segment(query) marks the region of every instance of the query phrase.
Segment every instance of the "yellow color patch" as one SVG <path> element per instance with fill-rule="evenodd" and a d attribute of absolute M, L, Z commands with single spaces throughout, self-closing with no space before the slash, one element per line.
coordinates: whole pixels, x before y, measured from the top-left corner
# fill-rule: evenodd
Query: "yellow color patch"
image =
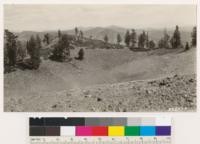
<path fill-rule="evenodd" d="M 108 129 L 108 135 L 111 136 L 124 136 L 124 126 L 109 126 Z"/>

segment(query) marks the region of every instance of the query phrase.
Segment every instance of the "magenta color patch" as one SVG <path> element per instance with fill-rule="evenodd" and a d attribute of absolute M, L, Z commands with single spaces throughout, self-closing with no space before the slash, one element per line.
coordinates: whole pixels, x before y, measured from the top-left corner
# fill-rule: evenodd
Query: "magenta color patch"
<path fill-rule="evenodd" d="M 76 136 L 92 136 L 92 127 L 86 126 L 76 126 Z"/>

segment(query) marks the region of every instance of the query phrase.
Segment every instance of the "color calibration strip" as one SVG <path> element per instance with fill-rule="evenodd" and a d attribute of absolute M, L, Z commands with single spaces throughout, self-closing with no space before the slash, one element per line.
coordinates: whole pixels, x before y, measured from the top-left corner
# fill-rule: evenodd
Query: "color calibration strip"
<path fill-rule="evenodd" d="M 156 118 L 149 117 L 133 118 L 53 118 L 47 117 L 45 118 L 30 118 L 29 123 L 30 126 L 29 133 L 30 136 L 76 136 L 74 137 L 85 136 L 89 137 L 96 136 L 110 137 L 133 136 L 140 136 L 144 137 L 149 136 L 160 136 L 158 137 L 167 136 L 171 136 L 171 119 L 169 118 L 164 117 Z"/>

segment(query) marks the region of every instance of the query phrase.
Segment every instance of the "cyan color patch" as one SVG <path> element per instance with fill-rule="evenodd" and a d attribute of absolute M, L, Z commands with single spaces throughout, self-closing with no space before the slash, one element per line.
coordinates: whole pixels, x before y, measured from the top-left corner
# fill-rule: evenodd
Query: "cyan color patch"
<path fill-rule="evenodd" d="M 141 126 L 140 129 L 140 136 L 155 136 L 156 134 L 156 127 L 154 126 Z"/>

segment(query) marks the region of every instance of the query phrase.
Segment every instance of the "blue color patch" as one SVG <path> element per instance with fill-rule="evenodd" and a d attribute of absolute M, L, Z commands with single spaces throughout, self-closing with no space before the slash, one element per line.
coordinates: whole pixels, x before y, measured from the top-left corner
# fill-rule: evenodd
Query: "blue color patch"
<path fill-rule="evenodd" d="M 140 129 L 140 136 L 156 136 L 156 127 L 154 126 L 141 126 Z"/>

